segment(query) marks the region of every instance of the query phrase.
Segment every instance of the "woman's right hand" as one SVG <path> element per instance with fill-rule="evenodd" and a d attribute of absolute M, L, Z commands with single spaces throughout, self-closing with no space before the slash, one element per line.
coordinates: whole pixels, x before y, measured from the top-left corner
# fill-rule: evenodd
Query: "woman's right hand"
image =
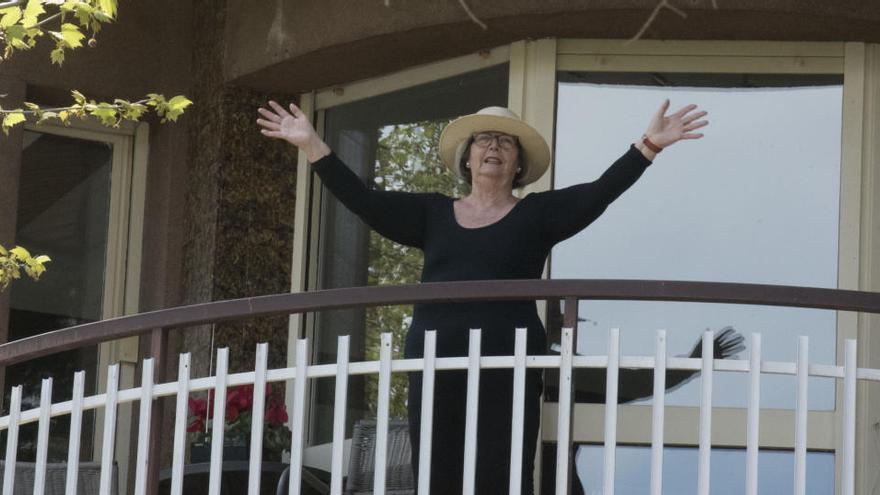
<path fill-rule="evenodd" d="M 257 118 L 257 123 L 262 127 L 261 132 L 266 137 L 284 140 L 304 151 L 309 162 L 314 162 L 330 153 L 330 149 L 321 139 L 305 114 L 293 103 L 289 104 L 290 112 L 277 103 L 270 100 L 268 109 L 262 107 L 257 110 L 262 118 Z"/>

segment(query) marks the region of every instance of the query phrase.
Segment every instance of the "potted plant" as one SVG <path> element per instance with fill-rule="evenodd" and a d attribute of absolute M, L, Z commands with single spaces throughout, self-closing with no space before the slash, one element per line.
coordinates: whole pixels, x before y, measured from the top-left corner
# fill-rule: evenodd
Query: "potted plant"
<path fill-rule="evenodd" d="M 249 458 L 253 408 L 253 385 L 249 384 L 228 389 L 226 399 L 224 429 L 224 460 L 245 460 Z M 282 453 L 290 448 L 291 440 L 291 432 L 285 424 L 289 418 L 281 395 L 271 388 L 267 386 L 264 413 L 263 440 L 263 461 L 280 461 Z M 206 398 L 189 398 L 189 421 L 187 430 L 192 438 L 190 458 L 193 463 L 210 461 L 211 431 L 214 421 L 214 392 L 212 388 Z"/>

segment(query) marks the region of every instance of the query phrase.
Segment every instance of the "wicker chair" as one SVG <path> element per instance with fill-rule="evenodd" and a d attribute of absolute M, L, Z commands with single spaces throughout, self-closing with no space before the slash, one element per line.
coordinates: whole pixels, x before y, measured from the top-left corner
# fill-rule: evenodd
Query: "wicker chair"
<path fill-rule="evenodd" d="M 345 495 L 365 495 L 373 493 L 376 422 L 372 420 L 360 420 L 354 426 L 350 454 L 348 474 L 345 487 Z M 386 495 L 411 495 L 415 493 L 411 459 L 411 448 L 409 440 L 409 430 L 407 421 L 390 421 L 388 436 L 386 490 Z M 304 491 L 308 493 L 329 493 L 329 487 L 313 480 L 314 475 L 303 469 Z M 289 467 L 283 473 L 277 487 L 276 495 L 288 495 Z"/>
<path fill-rule="evenodd" d="M 101 467 L 99 463 L 91 462 L 85 462 L 79 464 L 79 470 L 77 488 L 77 495 L 95 495 L 99 493 Z M 16 465 L 13 489 L 13 495 L 30 495 L 34 493 L 35 463 L 25 462 L 17 462 Z M 45 489 L 45 495 L 61 495 L 65 494 L 67 463 L 47 463 Z M 111 495 L 116 495 L 118 491 L 117 469 L 115 463 L 112 472 Z M 5 461 L 0 461 L 0 484 L 2 482 L 5 471 Z"/>
<path fill-rule="evenodd" d="M 349 470 L 345 492 L 350 495 L 361 495 L 372 494 L 374 475 L 374 465 L 376 430 L 376 422 L 372 420 L 361 420 L 354 425 L 349 464 Z M 409 427 L 407 421 L 397 420 L 391 420 L 389 425 L 387 451 L 386 494 L 391 495 L 413 495 L 415 490 L 411 459 L 411 447 L 409 439 Z"/>

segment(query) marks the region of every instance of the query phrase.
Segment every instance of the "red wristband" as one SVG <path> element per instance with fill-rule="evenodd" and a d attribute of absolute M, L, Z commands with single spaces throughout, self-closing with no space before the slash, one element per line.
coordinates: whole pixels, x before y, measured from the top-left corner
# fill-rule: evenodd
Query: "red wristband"
<path fill-rule="evenodd" d="M 643 144 L 649 149 L 655 153 L 659 153 L 661 152 L 663 148 L 659 147 L 648 138 L 647 135 L 644 135 L 642 141 Z"/>

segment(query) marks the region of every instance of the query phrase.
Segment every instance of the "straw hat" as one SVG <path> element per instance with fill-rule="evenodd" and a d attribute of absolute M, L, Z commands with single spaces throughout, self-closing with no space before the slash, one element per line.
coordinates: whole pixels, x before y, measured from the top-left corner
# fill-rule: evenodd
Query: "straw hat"
<path fill-rule="evenodd" d="M 525 169 L 520 182 L 524 185 L 534 182 L 544 174 L 550 164 L 551 154 L 550 149 L 546 141 L 538 131 L 526 123 L 515 112 L 503 107 L 492 106 L 484 108 L 475 113 L 458 118 L 445 127 L 440 137 L 439 150 L 441 162 L 456 175 L 461 177 L 459 165 L 469 139 L 475 132 L 492 131 L 511 135 L 517 137 L 524 151 L 525 160 L 519 164 Z"/>

